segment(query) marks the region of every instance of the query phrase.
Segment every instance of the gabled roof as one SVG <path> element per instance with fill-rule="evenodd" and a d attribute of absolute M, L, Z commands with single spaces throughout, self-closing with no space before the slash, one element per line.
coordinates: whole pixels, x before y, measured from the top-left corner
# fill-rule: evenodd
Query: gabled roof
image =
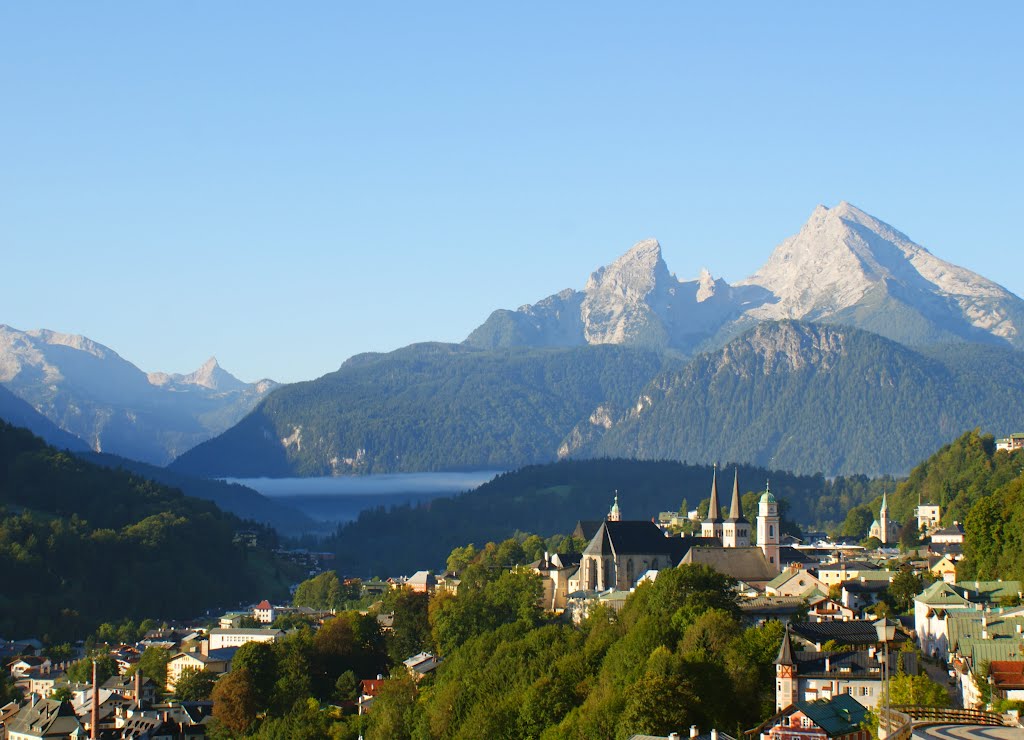
<path fill-rule="evenodd" d="M 33 737 L 56 737 L 67 736 L 76 731 L 81 729 L 81 725 L 70 702 L 51 699 L 36 700 L 34 707 L 31 703 L 23 707 L 8 725 L 8 733 L 19 733 Z"/>
<path fill-rule="evenodd" d="M 724 574 L 749 584 L 762 587 L 774 577 L 776 572 L 768 563 L 760 547 L 723 548 L 696 546 L 690 548 L 681 562 L 689 564 L 704 564 Z"/>
<path fill-rule="evenodd" d="M 841 694 L 829 700 L 821 700 L 810 702 L 797 701 L 794 706 L 819 727 L 830 737 L 840 736 L 857 731 L 866 718 L 867 709 L 848 694 Z"/>
<path fill-rule="evenodd" d="M 956 607 L 968 608 L 972 606 L 971 602 L 943 580 L 937 580 L 925 589 L 922 593 L 915 597 L 915 601 L 934 608 L 940 607 L 945 608 Z"/>
<path fill-rule="evenodd" d="M 877 651 L 873 654 L 865 649 L 857 651 L 798 651 L 794 654 L 797 674 L 802 677 L 832 678 L 839 677 L 870 679 L 881 680 L 881 651 Z M 894 669 L 898 669 L 910 675 L 917 675 L 917 654 L 913 652 L 889 651 L 894 663 Z"/>
<path fill-rule="evenodd" d="M 272 609 L 273 607 L 268 600 L 264 599 L 254 609 L 263 611 Z"/>
<path fill-rule="evenodd" d="M 1002 690 L 1019 690 L 1024 689 L 1024 659 L 1009 661 L 996 660 L 989 663 L 989 674 L 995 687 Z"/>
<path fill-rule="evenodd" d="M 1004 597 L 1011 598 L 1016 597 L 1022 590 L 1022 583 L 1016 580 L 998 581 L 959 581 L 955 585 L 972 593 L 973 600 L 985 602 L 998 601 Z"/>
<path fill-rule="evenodd" d="M 589 541 L 593 539 L 602 524 L 604 520 L 579 520 L 573 532 L 573 536 L 579 538 Z"/>
<path fill-rule="evenodd" d="M 613 554 L 619 556 L 634 554 L 664 555 L 671 557 L 681 553 L 685 546 L 682 539 L 678 537 L 668 537 L 651 521 L 605 521 L 601 525 L 594 537 L 584 551 L 584 555 L 593 555 L 600 556 Z"/>
<path fill-rule="evenodd" d="M 789 626 L 796 636 L 813 644 L 823 644 L 831 640 L 841 645 L 853 646 L 858 645 L 875 645 L 879 643 L 877 632 L 873 622 L 866 620 L 857 620 L 845 621 L 832 620 L 821 622 L 806 622 L 794 623 Z M 907 634 L 898 628 L 893 643 L 903 643 L 910 639 Z"/>

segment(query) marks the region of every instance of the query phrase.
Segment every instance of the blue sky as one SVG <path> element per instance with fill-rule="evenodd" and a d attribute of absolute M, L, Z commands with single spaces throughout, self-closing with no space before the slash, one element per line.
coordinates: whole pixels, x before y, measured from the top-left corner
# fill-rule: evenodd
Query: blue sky
<path fill-rule="evenodd" d="M 331 371 L 350 355 L 427 340 L 460 341 L 495 308 L 514 308 L 567 287 L 581 288 L 589 273 L 644 237 L 658 237 L 669 267 L 684 279 L 704 267 L 732 282 L 756 271 L 779 241 L 797 231 L 817 204 L 849 200 L 945 258 L 1024 294 L 1024 260 L 1020 256 L 1024 51 L 1018 35 L 1024 13 L 1011 3 L 974 8 L 948 3 L 746 3 L 697 5 L 677 3 L 454 4 L 346 3 L 55 2 L 0 5 L 0 266 L 0 323 L 86 334 L 149 371 L 190 372 L 211 354 L 242 379 L 304 380 Z"/>

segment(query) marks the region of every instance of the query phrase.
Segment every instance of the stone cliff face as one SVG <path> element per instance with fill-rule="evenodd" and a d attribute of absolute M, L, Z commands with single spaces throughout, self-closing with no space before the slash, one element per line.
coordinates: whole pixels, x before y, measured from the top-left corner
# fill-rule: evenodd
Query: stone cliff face
<path fill-rule="evenodd" d="M 227 429 L 247 413 L 277 384 L 267 379 L 248 385 L 222 369 L 213 357 L 192 374 L 145 373 L 107 347 L 82 336 L 63 334 L 46 330 L 21 331 L 0 324 L 0 383 L 61 429 L 82 439 L 95 451 L 109 452 L 151 463 L 164 464 L 187 449 Z"/>
<path fill-rule="evenodd" d="M 844 201 L 832 209 L 819 205 L 798 233 L 781 243 L 757 272 L 734 285 L 713 278 L 705 267 L 693 281 L 680 281 L 667 269 L 657 240 L 642 240 L 616 261 L 593 272 L 582 291 L 568 290 L 516 311 L 497 311 L 466 340 L 474 346 L 572 346 L 578 344 L 622 344 L 672 349 L 686 355 L 724 345 L 726 341 L 761 321 L 792 319 L 842 324 L 870 330 L 905 344 L 920 345 L 944 341 L 1002 343 L 1024 349 L 1024 301 L 990 280 L 938 258 L 897 230 Z"/>

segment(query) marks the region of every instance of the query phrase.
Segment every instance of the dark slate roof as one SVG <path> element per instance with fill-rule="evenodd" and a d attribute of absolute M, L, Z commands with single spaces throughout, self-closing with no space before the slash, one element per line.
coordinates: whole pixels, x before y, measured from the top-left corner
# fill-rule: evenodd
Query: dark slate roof
<path fill-rule="evenodd" d="M 939 536 L 950 536 L 963 535 L 965 531 L 963 527 L 959 522 L 955 522 L 953 525 L 946 527 L 931 534 L 932 537 Z"/>
<path fill-rule="evenodd" d="M 785 545 L 780 547 L 779 554 L 779 559 L 783 565 L 788 565 L 793 563 L 810 564 L 818 564 L 820 560 L 807 552 Z"/>
<path fill-rule="evenodd" d="M 579 520 L 573 532 L 573 536 L 579 538 L 589 541 L 593 539 L 600 527 L 604 522 L 604 520 Z"/>
<path fill-rule="evenodd" d="M 687 549 L 682 538 L 666 536 L 652 521 L 604 521 L 583 553 L 587 555 L 609 555 L 646 554 L 665 555 L 673 560 Z M 667 566 L 673 565 L 669 562 Z"/>
<path fill-rule="evenodd" d="M 864 620 L 842 621 L 832 620 L 821 622 L 808 622 L 794 623 L 789 626 L 795 635 L 814 644 L 823 644 L 832 640 L 841 645 L 875 645 L 879 642 L 874 624 L 870 621 Z M 903 643 L 910 638 L 898 628 L 894 643 Z"/>
<path fill-rule="evenodd" d="M 867 581 L 863 582 L 856 580 L 851 580 L 842 582 L 842 588 L 851 593 L 874 593 L 888 590 L 890 584 L 886 581 Z"/>
<path fill-rule="evenodd" d="M 8 733 L 19 733 L 36 737 L 56 737 L 69 735 L 81 726 L 79 721 L 70 702 L 51 699 L 43 699 L 36 702 L 34 707 L 29 703 L 22 707 L 18 713 L 8 725 Z"/>
<path fill-rule="evenodd" d="M 867 649 L 857 651 L 798 651 L 794 653 L 797 673 L 802 677 L 835 677 L 880 676 L 880 663 L 878 659 L 881 655 L 881 651 L 875 651 L 874 657 Z M 890 654 L 893 658 L 894 666 L 901 667 L 904 672 L 910 675 L 916 675 L 918 666 L 916 653 L 890 650 Z M 828 662 L 828 670 L 826 670 L 826 658 Z"/>
<path fill-rule="evenodd" d="M 841 694 L 831 699 L 808 702 L 798 701 L 794 705 L 830 737 L 845 735 L 859 730 L 866 717 L 867 709 L 848 694 Z"/>

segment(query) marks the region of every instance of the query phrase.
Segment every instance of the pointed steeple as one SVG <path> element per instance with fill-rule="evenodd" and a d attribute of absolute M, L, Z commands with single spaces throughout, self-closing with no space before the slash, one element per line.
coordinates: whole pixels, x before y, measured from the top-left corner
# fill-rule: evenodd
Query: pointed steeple
<path fill-rule="evenodd" d="M 887 512 L 887 494 L 883 488 L 883 498 L 881 506 L 880 512 Z"/>
<path fill-rule="evenodd" d="M 789 624 L 787 624 L 784 636 L 779 653 L 774 663 L 776 666 L 794 666 L 795 662 L 792 649 Z"/>
<path fill-rule="evenodd" d="M 713 479 L 711 490 L 708 514 L 704 522 L 713 523 L 721 522 L 720 507 L 717 488 L 717 462 L 714 466 Z"/>
<path fill-rule="evenodd" d="M 729 517 L 727 521 L 735 523 L 749 523 L 743 516 L 741 503 L 738 484 L 738 467 L 734 475 L 734 482 L 730 512 Z"/>

